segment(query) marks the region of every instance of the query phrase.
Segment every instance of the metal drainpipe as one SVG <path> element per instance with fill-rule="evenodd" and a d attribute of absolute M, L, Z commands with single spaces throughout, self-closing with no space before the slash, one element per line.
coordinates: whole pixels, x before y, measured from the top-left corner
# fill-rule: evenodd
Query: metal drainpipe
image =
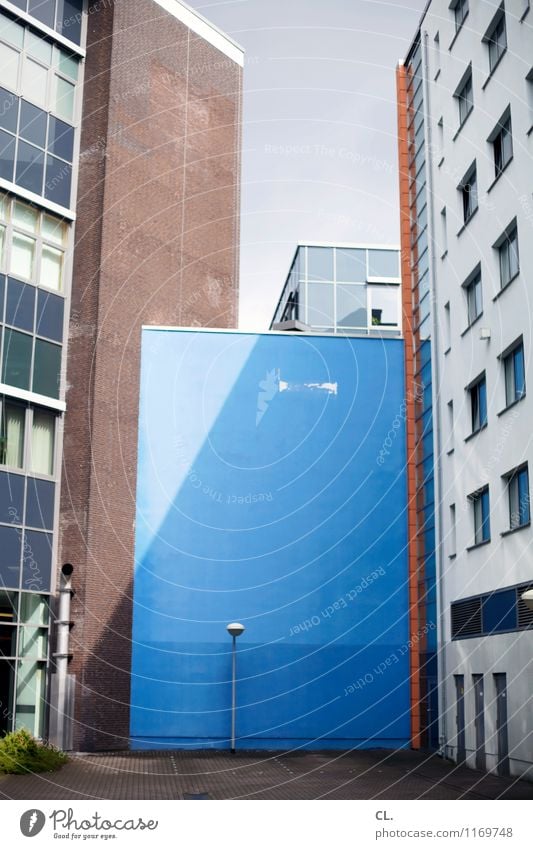
<path fill-rule="evenodd" d="M 437 642 L 437 649 L 439 704 L 440 717 L 439 754 L 446 755 L 447 735 L 446 663 L 445 618 L 443 584 L 441 530 L 443 526 L 442 483 L 441 457 L 442 453 L 442 432 L 439 399 L 440 372 L 438 356 L 439 350 L 439 337 L 438 318 L 435 307 L 437 302 L 435 285 L 436 275 L 436 261 L 434 245 L 431 238 L 427 241 L 431 255 L 431 288 L 432 310 L 432 331 L 434 343 L 432 350 L 432 389 L 433 419 L 435 432 L 434 443 L 437 459 L 435 481 L 435 493 L 437 504 L 435 515 L 435 526 L 437 585 L 437 603 L 439 624 Z M 423 37 L 424 87 L 426 122 L 426 150 L 429 151 L 427 175 L 429 232 L 435 237 L 435 218 L 433 184 L 432 133 L 429 108 L 430 104 L 428 49 L 429 34 L 424 30 Z"/>
<path fill-rule="evenodd" d="M 54 656 L 56 664 L 57 684 L 57 703 L 56 707 L 57 715 L 57 743 L 61 748 L 65 748 L 66 730 L 65 714 L 67 705 L 67 684 L 69 653 L 70 619 L 71 599 L 74 593 L 71 582 L 73 567 L 67 563 L 61 570 L 58 618 L 55 622 L 57 638 L 56 652 Z"/>

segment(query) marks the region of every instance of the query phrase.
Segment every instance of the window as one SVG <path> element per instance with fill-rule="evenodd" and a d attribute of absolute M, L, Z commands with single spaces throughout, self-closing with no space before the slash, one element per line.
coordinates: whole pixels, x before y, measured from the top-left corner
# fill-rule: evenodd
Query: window
<path fill-rule="evenodd" d="M 475 637 L 513 630 L 524 630 L 533 628 L 533 612 L 528 609 L 521 597 L 525 590 L 532 589 L 531 585 L 524 584 L 506 588 L 483 595 L 456 601 L 451 604 L 452 639 L 462 639 L 466 637 Z"/>
<path fill-rule="evenodd" d="M 307 247 L 307 276 L 310 281 L 334 281 L 334 252 L 332 248 L 316 247 Z"/>
<path fill-rule="evenodd" d="M 1 159 L 0 176 L 34 193 L 43 195 L 48 199 L 66 207 L 70 206 L 70 197 L 74 139 L 75 96 L 78 73 L 78 59 L 69 52 L 34 34 L 30 28 L 21 26 L 0 12 L 0 64 L 2 68 L 0 96 L 0 141 Z"/>
<path fill-rule="evenodd" d="M 382 285 L 384 286 L 369 286 L 368 291 L 370 299 L 371 321 L 371 327 L 396 328 L 399 326 L 400 306 L 400 287 L 395 285 L 391 286 Z"/>
<path fill-rule="evenodd" d="M 490 541 L 490 512 L 489 491 L 488 487 L 486 487 L 470 496 L 470 500 L 472 504 L 474 524 L 474 544 L 477 545 Z"/>
<path fill-rule="evenodd" d="M 507 484 L 509 506 L 509 527 L 511 531 L 529 524 L 530 520 L 530 502 L 529 485 L 528 466 L 526 465 L 504 476 Z"/>
<path fill-rule="evenodd" d="M 455 94 L 458 103 L 459 115 L 459 124 L 461 127 L 472 110 L 474 105 L 473 96 L 472 69 L 469 69 L 466 77 L 461 83 Z"/>
<path fill-rule="evenodd" d="M 506 400 L 506 407 L 524 398 L 526 392 L 523 343 L 521 342 L 503 357 L 504 370 L 505 376 Z"/>
<path fill-rule="evenodd" d="M 395 250 L 368 250 L 368 279 L 400 280 L 400 258 L 399 251 Z"/>
<path fill-rule="evenodd" d="M 519 263 L 518 236 L 516 223 L 505 235 L 498 247 L 499 256 L 500 278 L 500 283 L 502 289 L 517 276 L 519 272 Z"/>
<path fill-rule="evenodd" d="M 37 474 L 53 475 L 54 471 L 55 417 L 55 415 L 45 411 L 35 409 L 33 413 L 31 450 L 30 471 Z"/>
<path fill-rule="evenodd" d="M 448 402 L 447 408 L 448 410 L 448 449 L 447 453 L 450 454 L 454 451 L 454 405 L 453 400 Z"/>
<path fill-rule="evenodd" d="M 465 176 L 459 187 L 462 198 L 463 213 L 464 223 L 466 224 L 478 208 L 478 198 L 477 173 L 476 164 L 474 163 Z"/>
<path fill-rule="evenodd" d="M 440 42 L 440 35 L 438 31 L 434 38 L 434 45 L 435 67 L 435 71 L 434 78 L 436 79 L 440 73 L 441 67 Z"/>
<path fill-rule="evenodd" d="M 476 433 L 487 424 L 487 408 L 486 385 L 486 379 L 484 375 L 479 379 L 469 388 L 470 400 L 472 433 Z"/>
<path fill-rule="evenodd" d="M 475 274 L 464 286 L 467 300 L 467 304 L 468 326 L 470 326 L 482 315 L 483 309 L 482 284 L 481 277 L 481 272 L 477 271 Z"/>
<path fill-rule="evenodd" d="M 34 207 L 0 194 L 0 231 L 5 235 L 5 250 L 0 253 L 0 271 L 11 275 L 17 279 L 34 283 L 56 292 L 61 292 L 63 288 L 65 253 L 68 229 L 63 220 L 39 211 Z"/>
<path fill-rule="evenodd" d="M 366 285 L 351 285 L 337 284 L 337 315 L 336 326 L 342 328 L 367 328 L 368 324 L 367 313 L 367 289 Z"/>
<path fill-rule="evenodd" d="M 311 327 L 319 327 L 332 330 L 334 327 L 334 283 L 323 283 L 309 282 L 306 287 L 307 291 L 307 319 L 306 323 Z"/>
<path fill-rule="evenodd" d="M 504 7 L 503 3 L 490 25 L 483 39 L 488 46 L 490 74 L 493 72 L 507 48 L 507 43 L 506 28 Z"/>
<path fill-rule="evenodd" d="M 456 538 L 456 508 L 455 504 L 450 505 L 450 528 L 449 551 L 449 556 L 453 558 L 456 554 L 457 549 Z"/>
<path fill-rule="evenodd" d="M 453 8 L 454 12 L 455 24 L 455 29 L 456 33 L 460 30 L 468 14 L 469 9 L 469 5 L 468 0 L 457 0 Z"/>
<path fill-rule="evenodd" d="M 2 406 L 2 411 L 0 437 L 0 464 L 14 468 L 23 469 L 24 460 L 25 409 L 12 403 L 5 402 Z"/>
<path fill-rule="evenodd" d="M 81 27 L 83 4 L 83 0 L 14 0 L 14 4 L 24 12 L 27 12 L 40 22 L 53 29 L 77 45 L 81 44 Z"/>
<path fill-rule="evenodd" d="M 447 238 L 447 210 L 445 206 L 441 211 L 441 256 L 443 259 L 446 254 L 448 249 Z"/>
<path fill-rule="evenodd" d="M 54 476 L 55 431 L 57 414 L 46 409 L 26 407 L 3 399 L 0 420 L 0 465 L 15 469 L 24 469 L 36 475 Z M 10 487 L 13 491 L 10 496 L 12 502 L 16 501 L 14 490 L 16 482 L 12 481 Z M 26 462 L 25 434 L 28 434 L 28 458 Z M 38 502 L 43 500 L 38 498 L 35 512 L 39 512 Z M 30 507 L 30 492 L 28 492 L 28 511 Z M 46 527 L 52 526 L 46 523 Z M 21 506 L 21 516 L 23 511 Z"/>
<path fill-rule="evenodd" d="M 451 349 L 451 312 L 450 303 L 446 302 L 444 309 L 444 337 L 445 353 Z"/>
<path fill-rule="evenodd" d="M 494 165 L 496 178 L 500 175 L 513 156 L 513 150 L 511 120 L 510 113 L 505 118 L 500 121 L 496 129 L 490 138 L 493 148 Z"/>

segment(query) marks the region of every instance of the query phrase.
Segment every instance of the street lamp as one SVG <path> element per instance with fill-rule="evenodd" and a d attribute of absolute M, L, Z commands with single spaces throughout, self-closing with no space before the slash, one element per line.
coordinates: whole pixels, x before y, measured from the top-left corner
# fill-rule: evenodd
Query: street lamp
<path fill-rule="evenodd" d="M 236 714 L 236 638 L 238 637 L 244 632 L 245 628 L 241 623 L 230 623 L 227 627 L 228 632 L 232 638 L 233 645 L 232 646 L 232 710 L 231 733 L 231 753 L 235 755 L 235 736 Z"/>
<path fill-rule="evenodd" d="M 533 610 L 533 589 L 530 589 L 521 594 L 521 598 L 528 608 L 528 609 Z"/>

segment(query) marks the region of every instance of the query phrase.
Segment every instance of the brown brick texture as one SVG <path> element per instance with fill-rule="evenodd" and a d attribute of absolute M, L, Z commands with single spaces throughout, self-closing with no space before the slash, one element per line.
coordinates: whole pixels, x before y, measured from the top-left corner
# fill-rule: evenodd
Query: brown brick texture
<path fill-rule="evenodd" d="M 141 325 L 236 327 L 238 299 L 238 256 L 242 69 L 150 0 L 117 0 L 102 4 L 89 16 L 67 375 L 67 394 L 62 479 L 59 566 L 69 561 L 75 568 L 70 672 L 76 676 L 75 748 L 82 751 L 128 748 L 130 675 Z"/>

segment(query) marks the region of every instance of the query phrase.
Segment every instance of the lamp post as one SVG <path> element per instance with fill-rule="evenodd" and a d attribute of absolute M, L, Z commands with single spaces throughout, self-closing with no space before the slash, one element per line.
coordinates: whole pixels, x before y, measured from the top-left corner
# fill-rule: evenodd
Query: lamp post
<path fill-rule="evenodd" d="M 528 608 L 528 609 L 533 610 L 533 589 L 530 589 L 521 594 L 521 598 Z"/>
<path fill-rule="evenodd" d="M 231 732 L 231 753 L 235 755 L 235 737 L 236 715 L 236 638 L 244 632 L 245 628 L 241 623 L 230 623 L 227 627 L 228 632 L 232 638 L 232 709 Z"/>

